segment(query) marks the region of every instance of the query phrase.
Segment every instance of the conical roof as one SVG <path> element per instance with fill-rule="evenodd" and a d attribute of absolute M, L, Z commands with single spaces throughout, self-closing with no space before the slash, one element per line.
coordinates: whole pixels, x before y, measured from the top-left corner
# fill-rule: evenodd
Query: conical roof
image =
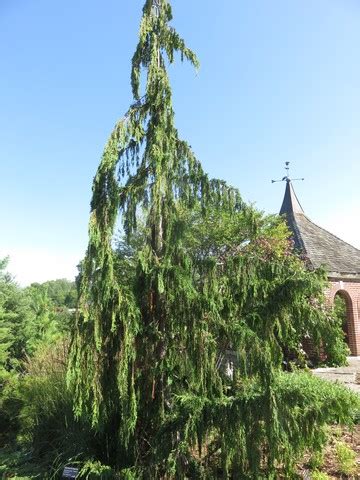
<path fill-rule="evenodd" d="M 291 181 L 287 178 L 285 193 L 280 213 L 281 215 L 285 215 L 287 223 L 293 234 L 293 238 L 296 248 L 306 255 L 309 261 L 314 268 L 324 266 L 328 272 L 329 277 L 346 278 L 360 278 L 360 250 L 345 242 L 329 232 L 315 224 L 306 216 L 294 191 Z"/>
<path fill-rule="evenodd" d="M 304 212 L 296 195 L 291 182 L 292 181 L 288 180 L 286 182 L 286 188 L 282 206 L 280 211 L 280 215 L 290 212 L 293 213 L 301 213 L 303 214 Z"/>

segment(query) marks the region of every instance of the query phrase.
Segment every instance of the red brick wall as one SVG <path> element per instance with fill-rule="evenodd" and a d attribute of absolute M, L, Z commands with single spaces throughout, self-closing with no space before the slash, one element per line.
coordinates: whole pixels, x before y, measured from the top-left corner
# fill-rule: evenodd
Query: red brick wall
<path fill-rule="evenodd" d="M 341 295 L 345 298 L 347 306 L 347 313 L 348 335 L 349 345 L 352 355 L 360 356 L 360 282 L 353 282 L 345 280 L 330 280 L 330 286 L 326 293 L 326 295 L 330 302 L 333 302 L 334 298 L 337 293 Z"/>

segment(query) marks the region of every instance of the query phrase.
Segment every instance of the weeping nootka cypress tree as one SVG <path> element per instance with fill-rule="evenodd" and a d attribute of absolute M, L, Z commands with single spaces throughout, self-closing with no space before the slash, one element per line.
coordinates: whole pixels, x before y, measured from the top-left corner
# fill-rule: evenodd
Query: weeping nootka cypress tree
<path fill-rule="evenodd" d="M 191 260 L 182 246 L 182 229 L 177 212 L 200 204 L 204 208 L 208 200 L 216 195 L 233 208 L 240 203 L 239 195 L 220 181 L 209 181 L 187 143 L 181 140 L 175 127 L 171 88 L 166 68 L 167 59 L 172 64 L 176 53 L 198 68 L 198 59 L 169 23 L 173 16 L 168 0 L 147 0 L 144 5 L 138 44 L 132 60 L 131 82 L 134 101 L 123 119 L 116 124 L 106 146 L 94 181 L 87 255 L 83 263 L 80 291 L 80 315 L 72 345 L 69 379 L 75 390 L 75 408 L 77 414 L 87 414 L 95 427 L 107 430 L 111 438 L 110 457 L 116 453 L 119 466 L 139 464 L 160 472 L 168 468 L 163 462 L 175 448 L 181 451 L 183 438 L 178 427 L 163 432 L 164 426 L 170 419 L 175 395 L 191 387 L 201 395 L 217 389 L 216 346 L 208 336 L 203 310 L 208 310 L 211 299 L 198 299 Z M 124 279 L 119 270 L 113 246 L 114 229 L 119 218 L 128 239 L 137 232 L 139 214 L 145 227 L 145 240 L 139 252 L 135 283 Z M 146 74 L 146 85 L 142 93 L 140 82 L 143 70 Z"/>
<path fill-rule="evenodd" d="M 323 285 L 319 274 L 309 271 L 283 247 L 275 249 L 258 239 L 250 244 L 235 244 L 229 249 L 210 249 L 205 255 L 194 252 L 189 226 L 216 222 L 217 212 L 228 212 L 230 224 L 232 213 L 246 211 L 237 192 L 222 182 L 208 179 L 187 143 L 181 140 L 175 127 L 171 88 L 166 68 L 167 61 L 172 63 L 177 52 L 197 68 L 198 60 L 170 25 L 172 14 L 168 0 L 147 0 L 144 5 L 138 45 L 133 57 L 131 79 L 134 101 L 123 119 L 116 124 L 106 146 L 93 185 L 88 250 L 82 266 L 80 289 L 80 310 L 71 347 L 68 381 L 74 392 L 76 414 L 88 420 L 103 440 L 98 459 L 121 472 L 121 478 L 215 478 L 218 467 L 223 477 L 259 478 L 266 467 L 270 479 L 276 462 L 291 466 L 293 452 L 319 440 L 316 434 L 323 419 L 321 411 L 316 405 L 299 416 L 309 386 L 305 381 L 300 389 L 291 383 L 291 395 L 283 377 L 276 381 L 282 358 L 281 347 L 294 333 L 292 321 L 306 318 L 315 323 L 321 314 L 308 299 L 320 295 Z M 126 267 L 126 254 L 120 258 L 114 246 L 114 233 L 120 223 L 128 246 L 138 236 L 136 252 L 132 254 L 130 269 Z M 233 375 L 225 375 L 221 367 L 224 350 L 231 349 L 237 354 L 237 368 Z M 256 224 L 250 211 L 247 220 L 247 227 L 256 238 Z M 146 77 L 145 88 L 139 84 Z"/>

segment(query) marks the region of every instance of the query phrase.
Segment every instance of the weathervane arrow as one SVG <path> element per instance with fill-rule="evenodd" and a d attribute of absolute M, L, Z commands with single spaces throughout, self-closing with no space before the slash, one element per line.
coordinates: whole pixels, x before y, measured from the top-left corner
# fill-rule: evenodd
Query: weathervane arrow
<path fill-rule="evenodd" d="M 283 182 L 284 181 L 289 182 L 287 183 L 294 181 L 304 181 L 304 178 L 290 178 L 289 172 L 290 166 L 289 168 L 290 162 L 288 161 L 286 162 L 285 163 L 285 169 L 287 174 L 282 179 L 278 180 L 271 180 L 271 183 Z"/>

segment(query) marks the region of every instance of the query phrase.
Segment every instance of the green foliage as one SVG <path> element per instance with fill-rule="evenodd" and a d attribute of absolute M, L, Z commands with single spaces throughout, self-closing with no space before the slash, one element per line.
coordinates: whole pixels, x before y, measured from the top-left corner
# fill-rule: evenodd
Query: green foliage
<path fill-rule="evenodd" d="M 79 478 L 87 479 L 92 480 L 99 479 L 103 480 L 110 479 L 115 479 L 115 473 L 110 467 L 102 465 L 99 461 L 87 461 L 83 467 L 81 468 Z"/>
<path fill-rule="evenodd" d="M 187 143 L 181 140 L 174 125 L 171 90 L 166 65 L 173 62 L 176 51 L 197 67 L 197 59 L 169 24 L 172 18 L 171 8 L 167 0 L 147 0 L 144 5 L 138 44 L 132 62 L 132 85 L 134 100 L 124 119 L 117 123 L 105 148 L 93 185 L 87 254 L 81 266 L 79 313 L 71 346 L 68 382 L 74 397 L 75 415 L 86 424 L 90 423 L 107 450 L 89 457 L 108 465 L 125 478 L 273 478 L 280 463 L 291 478 L 296 458 L 308 448 L 318 450 L 324 442 L 324 425 L 333 421 L 349 422 L 358 401 L 356 396 L 338 386 L 331 386 L 307 375 L 281 373 L 285 347 L 299 352 L 302 338 L 307 333 L 320 348 L 320 334 L 329 332 L 324 346 L 329 352 L 338 336 L 337 326 L 331 323 L 324 305 L 325 272 L 308 271 L 301 259 L 294 255 L 284 226 L 279 220 L 261 215 L 243 203 L 238 192 L 219 180 L 209 180 Z M 115 229 L 119 222 L 125 236 L 118 249 L 114 248 Z M 346 353 L 336 350 L 334 362 L 341 361 Z M 234 359 L 234 370 L 226 368 L 230 358 Z M 141 91 L 140 79 L 146 77 L 145 88 Z"/>
<path fill-rule="evenodd" d="M 350 475 L 356 473 L 357 469 L 356 456 L 356 452 L 351 449 L 346 443 L 342 442 L 338 442 L 336 445 L 336 454 L 339 471 L 341 474 Z"/>
<path fill-rule="evenodd" d="M 130 109 L 125 119 L 117 124 L 105 149 L 101 163 L 94 181 L 88 253 L 83 266 L 81 292 L 82 315 L 73 344 L 71 368 L 69 372 L 69 379 L 74 388 L 77 413 L 86 413 L 95 425 L 104 425 L 117 409 L 116 415 L 122 414 L 121 429 L 125 447 L 136 428 L 140 411 L 146 416 L 140 423 L 149 424 L 149 414 L 158 418 L 157 431 L 162 422 L 166 403 L 165 392 L 170 372 L 174 367 L 169 364 L 167 355 L 178 342 L 177 335 L 183 336 L 183 342 L 189 340 L 190 331 L 174 317 L 172 323 L 165 320 L 166 311 L 165 282 L 170 281 L 179 285 L 178 293 L 187 304 L 188 293 L 195 290 L 189 281 L 182 282 L 191 271 L 191 265 L 184 251 L 179 247 L 176 220 L 178 204 L 193 205 L 211 194 L 211 185 L 187 144 L 179 139 L 173 123 L 174 116 L 171 104 L 171 91 L 166 71 L 164 53 L 172 63 L 176 50 L 196 65 L 196 58 L 168 23 L 171 18 L 171 9 L 167 1 L 161 1 L 158 8 L 147 0 L 140 29 L 140 40 L 133 59 L 132 84 L 136 102 Z M 140 207 L 144 208 L 146 240 L 137 258 L 137 285 L 120 282 L 117 260 L 112 249 L 112 237 L 119 208 L 128 238 L 137 228 L 137 212 Z M 212 188 L 219 196 L 226 189 L 227 203 L 235 204 L 237 195 L 220 182 L 215 182 Z M 148 72 L 145 97 L 140 99 L 139 80 L 142 67 Z M 140 410 L 138 403 L 136 389 L 142 384 L 144 394 Z M 136 368 L 136 341 L 141 355 L 142 370 Z M 117 359 L 116 363 L 107 361 L 115 354 Z M 116 178 L 124 179 L 128 179 L 119 185 Z M 171 337 L 173 346 L 165 344 Z M 119 403 L 114 405 L 114 398 L 119 398 Z M 155 370 L 150 367 L 155 360 Z M 134 450 L 129 456 L 137 455 Z"/>
<path fill-rule="evenodd" d="M 309 460 L 308 464 L 311 469 L 314 470 L 318 469 L 322 467 L 324 462 L 324 452 L 322 451 L 317 451 L 312 454 Z"/>
<path fill-rule="evenodd" d="M 6 271 L 7 263 L 7 259 L 0 260 L 0 447 L 7 442 L 9 436 L 12 437 L 15 435 L 18 425 L 16 414 L 18 406 L 17 402 L 8 402 L 4 395 L 8 382 L 17 377 L 21 369 L 22 362 L 26 355 L 26 345 L 27 341 L 25 329 L 30 313 L 28 301 L 25 295 Z"/>
<path fill-rule="evenodd" d="M 57 478 L 57 472 L 61 471 L 69 461 L 85 463 L 85 458 L 89 458 L 95 454 L 99 455 L 107 447 L 103 444 L 104 438 L 98 439 L 91 430 L 89 425 L 74 418 L 72 407 L 72 398 L 70 392 L 66 389 L 67 342 L 63 340 L 40 350 L 24 364 L 24 375 L 8 382 L 2 396 L 3 403 L 8 406 L 16 404 L 15 413 L 19 424 L 17 430 L 17 450 L 12 454 L 6 454 L 7 472 L 39 472 L 40 478 Z"/>
<path fill-rule="evenodd" d="M 341 296 L 339 295 L 335 295 L 333 308 L 334 310 L 334 314 L 337 318 L 341 319 L 342 325 L 345 326 L 346 324 L 347 317 L 346 312 L 347 306 L 346 308 L 346 303 L 345 299 Z"/>
<path fill-rule="evenodd" d="M 327 474 L 317 470 L 316 470 L 311 473 L 311 480 L 329 480 L 330 478 Z"/>
<path fill-rule="evenodd" d="M 243 203 L 238 192 L 221 181 L 208 179 L 187 143 L 181 140 L 175 127 L 171 90 L 166 65 L 173 62 L 177 52 L 197 67 L 197 59 L 170 25 L 172 14 L 167 0 L 146 0 L 138 43 L 132 62 L 132 84 L 134 103 L 112 132 L 94 180 L 87 255 L 81 265 L 79 312 L 72 338 L 69 369 L 66 338 L 73 325 L 71 313 L 76 298 L 74 285 L 64 280 L 35 284 L 22 292 L 5 272 L 5 261 L 0 263 L 0 378 L 4 385 L 0 400 L 3 417 L 17 435 L 18 445 L 28 449 L 43 478 L 58 475 L 65 463 L 80 464 L 82 478 L 117 478 L 132 480 L 146 478 L 275 478 L 280 464 L 289 479 L 293 475 L 295 462 L 306 450 L 319 451 L 325 442 L 325 425 L 334 422 L 350 423 L 354 411 L 359 408 L 359 398 L 347 390 L 301 373 L 281 373 L 286 348 L 301 356 L 301 341 L 306 335 L 336 363 L 344 359 L 338 323 L 332 321 L 323 303 L 324 271 L 308 271 L 301 259 L 293 253 L 284 224 L 273 217 L 266 217 Z M 124 236 L 115 249 L 115 230 L 119 222 Z M 13 474 L 28 474 L 18 468 L 18 458 L 10 467 Z M 146 76 L 145 88 L 139 83 Z M 65 385 L 65 371 L 70 388 Z"/>
<path fill-rule="evenodd" d="M 247 207 L 238 212 L 229 212 L 209 206 L 205 213 L 193 211 L 184 213 L 185 237 L 184 241 L 195 261 L 213 258 L 217 264 L 225 264 L 228 259 L 239 257 L 245 263 L 252 264 L 254 274 L 252 290 L 256 289 L 253 301 L 243 305 L 241 316 L 256 315 L 256 309 L 263 308 L 260 316 L 264 317 L 276 302 L 279 287 L 283 289 L 282 294 L 292 289 L 293 302 L 288 296 L 286 304 L 280 314 L 286 316 L 287 332 L 278 332 L 277 337 L 284 353 L 299 361 L 304 355 L 302 348 L 304 338 L 310 340 L 319 357 L 325 357 L 328 365 L 345 365 L 348 349 L 344 341 L 341 323 L 326 304 L 324 293 L 326 282 L 325 272 L 321 270 L 309 272 L 301 258 L 294 254 L 287 227 L 278 217 L 265 216 L 251 208 Z M 234 279 L 232 284 L 240 292 L 243 286 Z M 265 301 L 257 294 L 261 291 L 265 292 Z M 224 276 L 231 275 L 228 270 L 224 270 Z"/>
<path fill-rule="evenodd" d="M 281 373 L 285 349 L 299 359 L 304 335 L 335 364 L 344 362 L 345 354 L 337 308 L 334 320 L 323 305 L 324 271 L 309 272 L 300 258 L 293 254 L 285 227 L 278 219 L 264 216 L 242 203 L 239 193 L 221 181 L 209 179 L 187 143 L 181 140 L 175 127 L 171 90 L 166 65 L 173 62 L 177 53 L 198 68 L 198 59 L 170 25 L 172 14 L 168 0 L 146 0 L 137 46 L 132 63 L 132 88 L 134 100 L 125 117 L 117 123 L 109 139 L 94 181 L 87 255 L 81 267 L 80 312 L 72 341 L 68 380 L 71 390 L 66 389 L 67 341 L 77 300 L 74 283 L 63 280 L 34 284 L 23 292 L 6 272 L 6 260 L 0 261 L 0 444 L 10 443 L 9 431 L 18 436 L 18 444 L 30 451 L 35 467 L 21 450 L 7 455 L 0 473 L 17 478 L 54 477 L 69 460 L 82 466 L 82 478 L 274 478 L 280 464 L 290 479 L 297 459 L 307 450 L 319 451 L 325 442 L 325 425 L 334 422 L 349 423 L 360 402 L 356 396 L 340 386 L 327 384 L 304 373 Z M 351 469 L 351 455 L 340 445 L 338 455 L 343 471 Z M 114 235 L 118 219 L 125 237 L 115 250 Z M 74 394 L 76 418 L 72 411 Z M 146 76 L 144 88 L 139 81 Z"/>
<path fill-rule="evenodd" d="M 53 280 L 42 283 L 43 284 L 35 283 L 31 284 L 30 289 L 37 290 L 41 290 L 44 292 L 55 307 L 66 307 L 71 309 L 76 308 L 77 300 L 77 291 L 75 283 L 66 279 L 56 279 L 58 280 Z"/>
<path fill-rule="evenodd" d="M 27 347 L 28 354 L 31 355 L 42 346 L 53 342 L 61 336 L 61 331 L 58 325 L 56 312 L 54 310 L 45 290 L 37 288 L 32 288 L 28 290 L 30 298 L 29 299 L 32 316 L 32 321 L 26 325 Z"/>
<path fill-rule="evenodd" d="M 11 372 L 20 372 L 22 368 L 22 362 L 35 351 L 39 345 L 49 343 L 52 339 L 56 340 L 62 335 L 69 332 L 74 315 L 68 309 L 68 305 L 74 305 L 75 285 L 67 280 L 58 280 L 41 284 L 34 284 L 23 291 L 6 271 L 8 260 L 3 258 L 0 262 L 0 384 L 7 378 Z"/>
<path fill-rule="evenodd" d="M 15 450 L 7 448 L 2 448 L 0 451 L 0 478 L 5 479 L 10 478 L 14 480 L 23 480 L 44 479 L 43 472 L 38 468 L 36 464 L 31 463 L 28 452 L 18 449 Z"/>
<path fill-rule="evenodd" d="M 0 260 L 0 385 L 12 370 L 19 370 L 21 360 L 25 358 L 26 346 L 26 338 L 24 328 L 28 317 L 29 309 L 27 298 L 11 277 L 6 271 L 8 259 Z"/>
<path fill-rule="evenodd" d="M 279 418 L 282 441 L 277 444 L 277 448 L 284 448 L 284 452 L 278 452 L 284 456 L 283 460 L 289 467 L 289 473 L 291 469 L 291 462 L 298 458 L 300 453 L 306 448 L 316 452 L 322 451 L 327 439 L 326 430 L 326 425 L 338 423 L 351 425 L 354 415 L 360 410 L 360 397 L 345 387 L 319 379 L 310 374 L 305 373 L 280 374 L 276 394 L 280 415 Z"/>
<path fill-rule="evenodd" d="M 49 345 L 54 344 L 69 333 L 74 315 L 61 301 L 72 302 L 71 298 L 74 288 L 73 283 L 63 280 L 48 282 L 42 285 L 34 284 L 30 287 L 25 289 L 19 288 L 10 275 L 6 273 L 7 259 L 0 261 L 0 446 L 5 445 L 15 440 L 20 426 L 19 419 L 19 412 L 28 399 L 18 392 L 19 385 L 25 385 L 28 380 L 26 377 L 29 358 Z M 61 292 L 68 292 L 62 296 L 56 292 L 59 285 Z M 53 291 L 49 293 L 50 289 L 49 285 L 53 287 Z M 22 378 L 25 373 L 25 379 Z"/>
<path fill-rule="evenodd" d="M 72 329 L 74 321 L 74 309 L 73 307 L 76 303 L 76 288 L 74 282 L 63 279 L 37 284 L 36 282 L 26 289 L 33 318 L 27 325 L 27 335 L 28 339 L 27 348 L 29 354 L 34 353 L 39 346 L 55 342 L 64 335 L 68 334 Z"/>
<path fill-rule="evenodd" d="M 334 300 L 332 312 L 332 316 L 337 324 L 339 330 L 341 329 L 343 333 L 344 339 L 347 343 L 349 342 L 348 333 L 347 305 L 345 298 L 338 294 L 336 294 Z M 350 350 L 348 348 L 348 355 L 350 354 Z"/>
<path fill-rule="evenodd" d="M 66 462 L 73 455 L 74 445 L 77 445 L 77 453 L 80 457 L 83 452 L 91 455 L 91 445 L 86 445 L 89 440 L 86 425 L 75 420 L 72 411 L 72 400 L 70 392 L 66 389 L 65 376 L 67 361 L 67 342 L 62 341 L 54 345 L 45 347 L 26 363 L 26 374 L 21 380 L 18 385 L 17 393 L 22 402 L 22 407 L 20 411 L 20 434 L 19 439 L 24 446 L 31 446 L 32 455 L 43 466 L 49 466 L 56 460 L 54 467 Z"/>
<path fill-rule="evenodd" d="M 324 315 L 320 316 L 320 322 L 313 324 L 312 332 L 309 336 L 317 349 L 317 353 L 318 363 L 324 363 L 329 366 L 345 365 L 347 361 L 346 357 L 350 355 L 350 351 L 345 341 L 345 337 L 344 328 L 346 324 L 346 306 L 343 301 L 336 296 L 335 299 L 335 307 L 321 305 Z"/>

